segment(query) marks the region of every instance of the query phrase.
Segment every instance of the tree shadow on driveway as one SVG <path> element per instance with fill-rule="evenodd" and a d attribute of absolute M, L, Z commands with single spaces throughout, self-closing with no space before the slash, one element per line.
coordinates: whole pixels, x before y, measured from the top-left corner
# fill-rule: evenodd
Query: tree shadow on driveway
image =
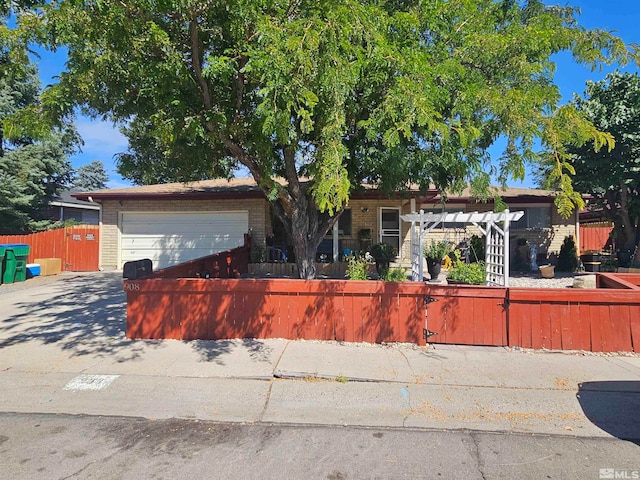
<path fill-rule="evenodd" d="M 159 346 L 160 342 L 134 341 L 126 338 L 126 295 L 122 289 L 122 278 L 119 272 L 97 272 L 89 274 L 63 274 L 54 282 L 30 286 L 28 280 L 21 289 L 7 292 L 0 296 L 0 349 L 32 341 L 38 341 L 46 345 L 52 345 L 70 353 L 70 357 L 89 355 L 100 357 L 112 356 L 119 362 L 133 360 L 141 356 L 144 350 L 150 346 Z"/>
<path fill-rule="evenodd" d="M 640 446 L 640 381 L 594 381 L 580 383 L 577 397 L 586 417 L 596 426 L 615 437 L 632 442 Z"/>

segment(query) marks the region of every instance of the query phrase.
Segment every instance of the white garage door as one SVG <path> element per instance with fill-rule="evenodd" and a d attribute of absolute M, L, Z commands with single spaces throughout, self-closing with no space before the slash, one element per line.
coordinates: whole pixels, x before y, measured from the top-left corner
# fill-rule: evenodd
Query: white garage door
<path fill-rule="evenodd" d="M 121 266 L 128 261 L 148 258 L 152 260 L 154 270 L 236 247 L 244 244 L 244 234 L 248 233 L 248 211 L 235 211 L 233 212 L 164 213 L 126 213 L 122 215 L 121 232 Z"/>

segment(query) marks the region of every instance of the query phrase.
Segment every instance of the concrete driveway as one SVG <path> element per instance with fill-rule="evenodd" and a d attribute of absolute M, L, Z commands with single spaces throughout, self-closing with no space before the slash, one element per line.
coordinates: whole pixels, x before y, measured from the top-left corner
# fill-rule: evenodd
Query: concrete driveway
<path fill-rule="evenodd" d="M 132 373 L 154 375 L 272 378 L 275 362 L 285 345 L 285 341 L 273 343 L 268 346 L 260 342 L 248 340 L 209 342 L 192 342 L 132 340 L 126 338 L 126 295 L 122 289 L 122 272 L 95 272 L 91 273 L 66 273 L 53 277 L 42 277 L 20 283 L 0 286 L 0 370 L 8 368 L 12 371 L 84 373 L 98 371 L 120 374 Z"/>

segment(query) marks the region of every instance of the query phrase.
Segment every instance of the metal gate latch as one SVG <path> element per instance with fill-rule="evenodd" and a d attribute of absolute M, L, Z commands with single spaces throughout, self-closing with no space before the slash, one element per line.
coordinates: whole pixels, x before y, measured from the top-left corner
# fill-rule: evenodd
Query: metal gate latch
<path fill-rule="evenodd" d="M 430 303 L 438 301 L 439 300 L 435 298 L 430 296 L 431 295 L 425 295 L 424 301 L 425 299 L 425 304 L 427 305 Z"/>
<path fill-rule="evenodd" d="M 426 328 L 424 328 L 423 331 L 423 338 L 426 340 L 431 336 L 439 334 L 437 332 L 433 332 L 429 330 Z"/>

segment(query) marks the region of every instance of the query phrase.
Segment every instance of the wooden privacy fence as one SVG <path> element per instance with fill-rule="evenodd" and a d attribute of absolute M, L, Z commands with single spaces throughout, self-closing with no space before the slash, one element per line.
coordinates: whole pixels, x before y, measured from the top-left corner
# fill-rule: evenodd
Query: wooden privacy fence
<path fill-rule="evenodd" d="M 215 339 L 236 338 L 276 338 L 362 342 L 408 342 L 424 345 L 427 334 L 431 343 L 509 346 L 542 349 L 576 349 L 599 352 L 640 351 L 640 275 L 608 275 L 609 281 L 599 281 L 602 288 L 586 290 L 552 289 L 529 289 L 459 286 L 438 286 L 409 282 L 399 283 L 368 281 L 261 279 L 221 279 L 165 278 L 125 281 L 124 288 L 127 293 L 127 336 L 131 338 Z M 622 288 L 627 284 L 636 288 Z"/>
<path fill-rule="evenodd" d="M 234 338 L 278 338 L 359 342 L 409 342 L 423 344 L 422 331 L 424 324 L 424 290 L 420 284 L 356 281 L 265 279 L 150 279 L 125 282 L 124 288 L 127 293 L 127 336 L 131 338 L 213 339 Z"/>
<path fill-rule="evenodd" d="M 580 252 L 591 251 L 600 251 L 609 250 L 613 247 L 610 236 L 613 229 L 612 225 L 596 224 L 595 225 L 587 224 L 581 225 L 579 234 L 580 240 Z"/>
<path fill-rule="evenodd" d="M 0 244 L 24 244 L 31 245 L 28 262 L 32 263 L 37 258 L 61 258 L 63 271 L 99 271 L 99 226 L 76 226 L 25 235 L 0 236 Z"/>

